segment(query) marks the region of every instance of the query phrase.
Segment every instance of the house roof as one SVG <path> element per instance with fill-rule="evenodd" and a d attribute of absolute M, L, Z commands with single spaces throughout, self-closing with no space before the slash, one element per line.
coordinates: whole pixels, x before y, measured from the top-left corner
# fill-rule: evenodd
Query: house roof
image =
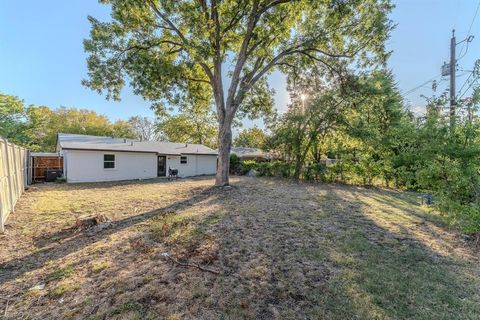
<path fill-rule="evenodd" d="M 61 155 L 58 153 L 42 152 L 32 152 L 31 151 L 30 156 L 35 157 L 58 157 Z"/>
<path fill-rule="evenodd" d="M 240 157 L 249 158 L 268 158 L 268 154 L 261 150 L 256 148 L 242 147 L 234 147 L 231 149 L 231 153 L 233 153 Z"/>
<path fill-rule="evenodd" d="M 154 153 L 170 155 L 195 154 L 210 155 L 217 155 L 217 152 L 201 144 L 194 144 L 152 141 L 142 141 L 131 139 L 102 136 L 97 136 L 74 134 L 70 134 L 58 133 L 58 142 L 61 149 L 90 150 L 104 151 L 141 152 Z"/>

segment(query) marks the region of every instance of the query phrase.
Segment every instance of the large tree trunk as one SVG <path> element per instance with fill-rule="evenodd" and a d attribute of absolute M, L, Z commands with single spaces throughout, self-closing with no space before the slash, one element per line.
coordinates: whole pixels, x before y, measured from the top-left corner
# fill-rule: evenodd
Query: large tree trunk
<path fill-rule="evenodd" d="M 231 121 L 224 119 L 226 120 L 219 124 L 218 141 L 219 147 L 218 162 L 216 176 L 216 186 L 225 186 L 229 184 L 229 175 L 230 159 L 230 155 L 232 140 L 232 136 Z"/>

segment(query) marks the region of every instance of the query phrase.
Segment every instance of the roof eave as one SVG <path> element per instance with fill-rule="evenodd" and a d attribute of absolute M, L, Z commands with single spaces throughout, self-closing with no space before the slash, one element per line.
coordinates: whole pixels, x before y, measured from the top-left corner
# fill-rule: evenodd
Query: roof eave
<path fill-rule="evenodd" d="M 143 153 L 151 153 L 158 154 L 158 152 L 154 151 L 150 151 L 132 150 L 114 149 L 101 149 L 83 148 L 76 148 L 62 147 L 63 150 L 68 150 L 87 151 L 98 151 L 117 152 L 124 152 Z"/>
<path fill-rule="evenodd" d="M 218 156 L 218 153 L 204 153 L 193 152 L 189 153 L 183 153 L 181 154 L 190 155 L 207 155 Z"/>

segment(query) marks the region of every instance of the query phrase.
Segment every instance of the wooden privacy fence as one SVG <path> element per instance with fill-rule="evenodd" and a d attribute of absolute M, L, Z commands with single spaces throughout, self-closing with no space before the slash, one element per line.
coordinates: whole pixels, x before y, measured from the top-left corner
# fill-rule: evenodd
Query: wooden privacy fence
<path fill-rule="evenodd" d="M 29 154 L 31 159 L 30 166 L 32 174 L 32 183 L 39 182 L 44 182 L 48 181 L 48 172 L 52 170 L 57 170 L 63 172 L 63 157 L 56 153 L 35 153 L 33 152 Z"/>
<path fill-rule="evenodd" d="M 4 225 L 9 215 L 14 209 L 14 207 L 18 199 L 26 188 L 28 181 L 28 150 L 7 141 L 7 140 L 0 137 L 0 232 L 4 232 Z"/>

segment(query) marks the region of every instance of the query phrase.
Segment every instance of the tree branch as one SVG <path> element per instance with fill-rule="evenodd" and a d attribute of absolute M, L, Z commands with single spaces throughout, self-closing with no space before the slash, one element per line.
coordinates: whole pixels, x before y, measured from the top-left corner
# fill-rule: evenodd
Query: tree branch
<path fill-rule="evenodd" d="M 158 9 L 153 1 L 154 0 L 148 0 L 149 4 L 151 8 L 155 13 L 158 16 L 166 23 L 167 23 L 170 28 L 177 34 L 184 43 L 184 44 L 188 45 L 188 41 L 187 40 L 180 30 L 175 26 L 171 20 L 170 20 Z"/>
<path fill-rule="evenodd" d="M 192 81 L 204 83 L 211 85 L 210 81 L 202 79 L 194 78 L 186 77 L 185 79 Z"/>
<path fill-rule="evenodd" d="M 227 101 L 227 106 L 231 107 L 235 99 L 235 94 L 237 90 L 240 79 L 240 74 L 247 59 L 247 52 L 250 41 L 257 21 L 256 17 L 259 3 L 259 0 L 254 0 L 251 12 L 249 16 L 248 21 L 246 32 L 238 55 L 237 62 L 235 66 L 234 71 L 232 75 L 231 82 L 228 92 Z M 234 106 L 232 112 L 234 112 L 236 108 Z"/>
<path fill-rule="evenodd" d="M 180 46 L 180 48 L 167 52 L 169 54 L 179 52 L 183 50 L 183 48 L 181 44 L 174 41 L 168 40 L 160 40 L 162 41 L 155 42 L 147 45 L 143 45 L 143 46 L 139 44 L 127 46 L 126 48 L 120 50 L 114 58 L 114 63 L 117 63 L 121 56 L 128 52 L 128 51 L 133 50 L 139 51 L 142 50 L 148 50 L 163 43 L 171 44 L 175 46 Z"/>
<path fill-rule="evenodd" d="M 257 14 L 256 19 L 259 20 L 261 16 L 262 15 L 267 11 L 276 6 L 282 4 L 297 1 L 299 0 L 273 0 L 268 4 L 260 9 Z"/>
<path fill-rule="evenodd" d="M 243 7 L 237 11 L 230 21 L 228 25 L 222 30 L 222 34 L 224 34 L 231 30 L 242 18 L 246 16 L 246 14 L 245 10 L 247 5 L 248 5 L 248 1 L 242 1 L 243 3 Z"/>

